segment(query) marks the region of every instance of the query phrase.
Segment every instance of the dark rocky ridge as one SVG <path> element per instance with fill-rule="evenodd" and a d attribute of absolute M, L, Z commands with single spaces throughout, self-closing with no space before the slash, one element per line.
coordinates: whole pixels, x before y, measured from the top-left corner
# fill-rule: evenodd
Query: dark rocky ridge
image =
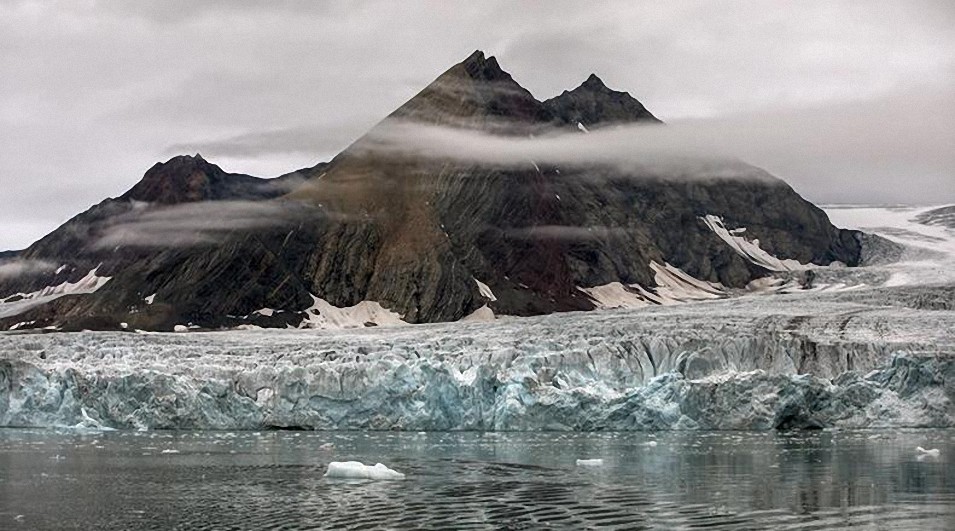
<path fill-rule="evenodd" d="M 614 91 L 606 86 L 595 74 L 591 74 L 585 82 L 572 91 L 565 91 L 560 95 L 543 102 L 544 107 L 566 124 L 575 125 L 579 122 L 585 126 L 603 126 L 622 123 L 644 122 L 653 123 L 662 123 L 637 100 L 625 92 Z"/>
<path fill-rule="evenodd" d="M 738 287 L 769 272 L 739 257 L 699 220 L 706 214 L 723 216 L 728 227 L 746 226 L 749 238 L 758 237 L 764 249 L 783 258 L 823 264 L 837 260 L 855 266 L 861 253 L 857 233 L 833 228 L 825 214 L 768 173 L 738 162 L 714 162 L 712 179 L 701 180 L 588 165 L 504 168 L 375 152 L 368 135 L 327 163 L 269 181 L 226 172 L 198 157 L 178 157 L 150 169 L 142 181 L 118 199 L 109 199 L 71 220 L 23 252 L 23 258 L 70 264 L 59 275 L 47 274 L 0 281 L 0 297 L 80 278 L 93 267 L 113 279 L 94 294 L 70 296 L 0 321 L 0 328 L 22 321 L 36 321 L 32 326 L 111 328 L 124 321 L 134 328 L 167 329 L 180 322 L 212 327 L 252 323 L 273 327 L 300 323 L 313 294 L 341 307 L 373 300 L 415 322 L 456 320 L 487 304 L 498 314 L 526 315 L 595 308 L 594 302 L 577 288 L 619 282 L 655 286 L 649 261 L 668 262 L 696 277 Z M 629 94 L 608 89 L 594 75 L 576 89 L 541 103 L 503 71 L 495 59 L 475 51 L 384 120 L 407 120 L 507 134 L 522 134 L 583 123 L 589 127 L 635 122 L 660 122 Z M 181 204 L 212 205 L 222 201 L 243 201 L 282 212 L 306 205 L 313 214 L 215 233 L 215 239 L 201 245 L 160 247 L 125 245 L 106 248 L 94 244 L 110 226 L 146 201 L 146 212 Z M 479 293 L 475 278 L 490 286 L 498 300 L 491 302 Z M 285 310 L 270 317 L 252 314 L 261 307 Z M 143 298 L 155 292 L 155 304 L 146 304 Z"/>

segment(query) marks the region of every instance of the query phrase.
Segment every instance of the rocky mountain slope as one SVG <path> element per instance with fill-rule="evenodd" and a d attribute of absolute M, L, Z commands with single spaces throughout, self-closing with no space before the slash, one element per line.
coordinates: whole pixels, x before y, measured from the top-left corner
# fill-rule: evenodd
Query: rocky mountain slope
<path fill-rule="evenodd" d="M 832 227 L 825 213 L 803 199 L 784 182 L 759 169 L 737 161 L 698 161 L 694 176 L 648 168 L 626 169 L 602 164 L 501 164 L 378 149 L 381 133 L 394 124 L 413 123 L 475 131 L 506 139 L 564 131 L 577 133 L 629 123 L 660 123 L 641 103 L 624 92 L 612 91 L 593 74 L 578 88 L 541 103 L 489 57 L 477 52 L 446 72 L 331 161 L 272 180 L 228 173 L 199 157 L 178 157 L 150 169 L 139 183 L 123 195 L 96 205 L 21 252 L 0 259 L 22 273 L 0 276 L 0 328 L 172 328 L 177 325 L 215 328 L 248 324 L 285 327 L 449 321 L 493 314 L 524 315 L 723 296 L 759 278 L 812 264 L 858 264 L 861 254 L 860 233 Z"/>

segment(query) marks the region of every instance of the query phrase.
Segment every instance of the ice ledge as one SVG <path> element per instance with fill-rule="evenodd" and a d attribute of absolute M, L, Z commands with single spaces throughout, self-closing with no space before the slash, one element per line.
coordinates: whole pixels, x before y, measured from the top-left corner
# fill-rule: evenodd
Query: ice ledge
<path fill-rule="evenodd" d="M 259 373 L 236 374 L 223 378 L 163 374 L 153 371 L 125 373 L 84 372 L 70 368 L 45 371 L 28 362 L 0 360 L 0 420 L 0 426 L 168 429 L 258 429 L 271 426 L 329 429 L 448 430 L 653 430 L 686 429 L 757 430 L 836 427 L 955 427 L 955 406 L 951 390 L 955 384 L 955 357 L 898 355 L 882 368 L 863 374 L 850 370 L 830 380 L 807 375 L 773 374 L 761 370 L 716 374 L 694 379 L 679 371 L 662 374 L 645 385 L 618 391 L 595 379 L 586 385 L 568 385 L 565 377 L 512 367 L 505 372 L 493 361 L 473 366 L 463 373 L 446 361 L 422 359 L 402 363 L 394 360 L 382 362 L 373 375 L 347 368 L 341 374 L 263 367 Z M 334 396 L 331 386 L 361 386 L 361 392 L 348 399 Z"/>

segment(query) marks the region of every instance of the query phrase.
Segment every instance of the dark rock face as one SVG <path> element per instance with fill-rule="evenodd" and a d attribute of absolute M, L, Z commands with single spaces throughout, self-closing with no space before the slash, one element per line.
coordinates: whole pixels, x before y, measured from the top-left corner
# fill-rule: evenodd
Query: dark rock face
<path fill-rule="evenodd" d="M 257 200 L 278 197 L 290 191 L 297 183 L 297 179 L 302 180 L 301 172 L 313 171 L 313 168 L 281 176 L 274 179 L 266 179 L 240 174 L 227 173 L 217 166 L 206 161 L 198 154 L 194 156 L 178 156 L 164 163 L 158 163 L 152 167 L 136 185 L 118 199 L 123 200 L 132 200 L 163 204 L 171 204 L 202 201 L 231 200 Z"/>
<path fill-rule="evenodd" d="M 251 323 L 266 326 L 298 325 L 315 295 L 340 308 L 374 300 L 411 322 L 455 321 L 486 304 L 498 314 L 525 315 L 594 308 L 596 303 L 579 289 L 614 282 L 655 287 L 650 261 L 671 263 L 697 278 L 739 287 L 769 272 L 738 255 L 700 219 L 707 215 L 721 216 L 728 228 L 742 227 L 770 254 L 822 265 L 836 260 L 856 266 L 860 254 L 859 233 L 833 228 L 825 214 L 768 173 L 740 162 L 713 162 L 713 178 L 701 179 L 588 165 L 554 167 L 529 161 L 524 167 L 504 167 L 376 152 L 369 134 L 328 162 L 271 180 L 227 173 L 199 157 L 178 157 L 153 167 L 126 195 L 97 204 L 16 256 L 66 265 L 57 272 L 0 280 L 0 297 L 82 279 L 91 269 L 112 279 L 95 293 L 65 296 L 11 317 L 0 317 L 0 328 L 33 320 L 33 326 L 112 328 L 123 322 L 134 328 L 167 329 L 178 323 L 214 327 Z M 496 60 L 476 51 L 386 118 L 384 124 L 408 120 L 506 135 L 523 135 L 560 128 L 576 131 L 578 121 L 589 128 L 631 122 L 660 123 L 637 99 L 608 88 L 594 75 L 574 90 L 541 103 L 502 70 Z M 161 220 L 166 226 L 197 217 L 208 230 L 201 241 L 157 246 L 131 238 L 110 239 L 124 223 L 149 234 Z M 488 285 L 497 299 L 492 301 L 480 293 L 476 280 Z M 263 307 L 282 311 L 268 316 L 254 313 Z"/>
<path fill-rule="evenodd" d="M 580 123 L 586 127 L 638 122 L 662 123 L 654 116 L 637 100 L 625 92 L 611 90 L 596 75 L 591 74 L 585 82 L 572 91 L 564 91 L 561 95 L 543 102 L 543 106 L 563 123 L 573 125 Z"/>

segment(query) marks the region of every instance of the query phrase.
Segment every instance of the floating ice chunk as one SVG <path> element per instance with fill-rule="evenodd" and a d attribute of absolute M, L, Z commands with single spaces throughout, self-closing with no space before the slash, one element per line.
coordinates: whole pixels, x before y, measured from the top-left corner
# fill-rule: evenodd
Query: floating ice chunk
<path fill-rule="evenodd" d="M 921 457 L 931 457 L 935 458 L 940 456 L 940 450 L 936 448 L 930 449 L 926 449 L 920 446 L 919 445 L 916 449 L 920 456 Z"/>
<path fill-rule="evenodd" d="M 591 467 L 596 467 L 603 466 L 604 462 L 603 459 L 576 459 L 576 466 Z"/>
<path fill-rule="evenodd" d="M 645 446 L 650 447 L 655 447 L 658 445 L 657 441 L 649 441 L 645 443 Z"/>
<path fill-rule="evenodd" d="M 84 407 L 80 407 L 81 421 L 70 427 L 79 430 L 115 431 L 115 429 L 104 425 L 99 421 L 93 418 L 89 415 Z"/>
<path fill-rule="evenodd" d="M 165 449 L 160 452 L 162 454 L 179 454 L 180 452 L 179 450 L 173 449 Z"/>
<path fill-rule="evenodd" d="M 345 462 L 330 462 L 323 477 L 332 478 L 359 479 L 386 480 L 404 480 L 406 475 L 389 468 L 383 464 L 377 463 L 373 466 L 365 465 L 356 461 L 349 461 Z"/>

